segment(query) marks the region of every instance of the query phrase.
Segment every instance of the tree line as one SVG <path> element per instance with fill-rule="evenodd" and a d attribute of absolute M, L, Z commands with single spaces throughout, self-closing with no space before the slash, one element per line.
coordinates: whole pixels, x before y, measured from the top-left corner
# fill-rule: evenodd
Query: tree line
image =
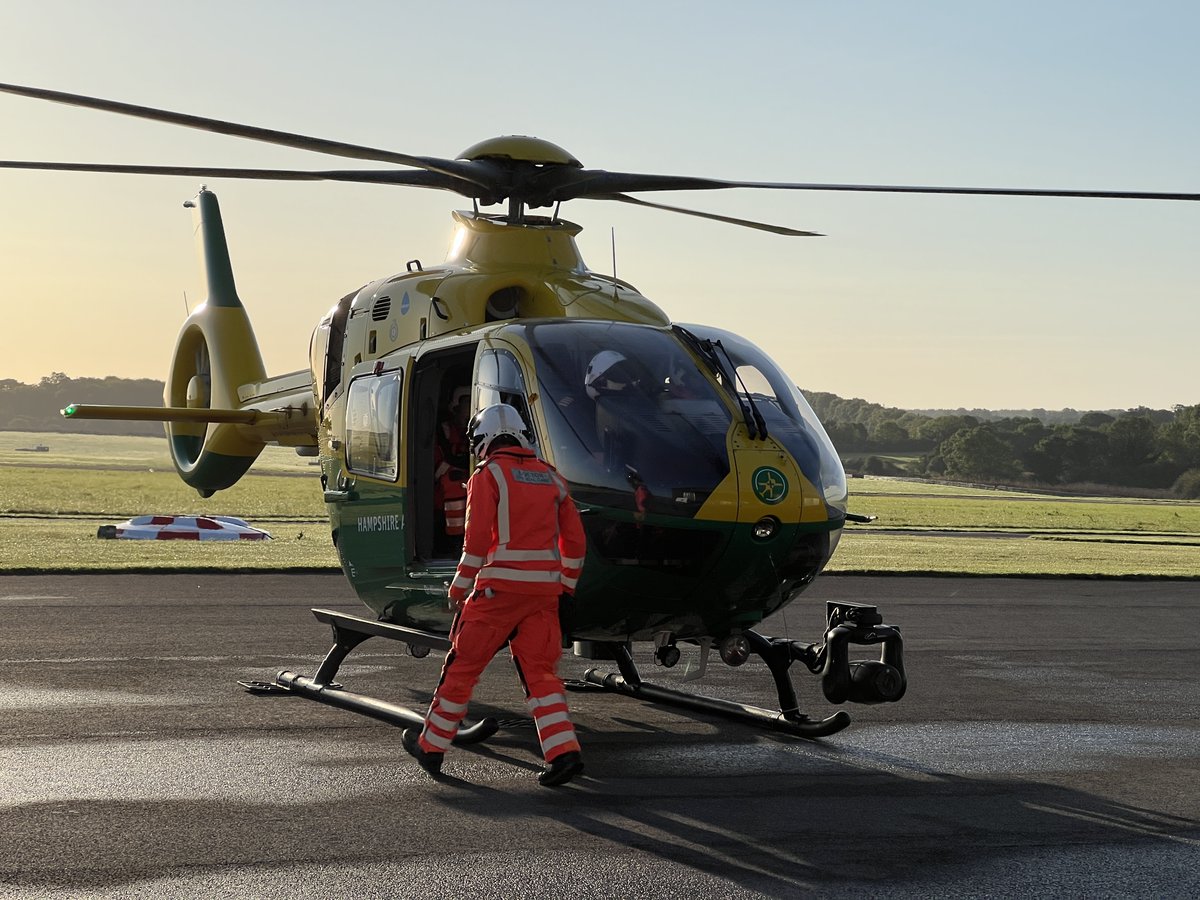
<path fill-rule="evenodd" d="M 72 403 L 116 405 L 161 406 L 163 402 L 164 382 L 152 379 L 124 379 L 111 376 L 104 378 L 72 378 L 56 371 L 32 385 L 9 379 L 0 380 L 0 430 L 15 431 L 91 433 L 163 436 L 164 432 L 162 423 L 85 420 L 68 420 L 59 414 L 60 410 Z"/>
<path fill-rule="evenodd" d="M 1053 423 L 1033 415 L 1014 414 L 994 419 L 962 413 L 933 416 L 815 391 L 807 395 L 844 459 L 870 474 L 901 474 L 899 467 L 881 457 L 885 454 L 916 456 L 904 474 L 986 483 L 1040 486 L 1110 485 L 1138 489 L 1169 490 L 1181 497 L 1200 498 L 1200 405 L 1174 407 L 1170 410 L 1137 409 L 1083 412 L 1063 411 Z"/>

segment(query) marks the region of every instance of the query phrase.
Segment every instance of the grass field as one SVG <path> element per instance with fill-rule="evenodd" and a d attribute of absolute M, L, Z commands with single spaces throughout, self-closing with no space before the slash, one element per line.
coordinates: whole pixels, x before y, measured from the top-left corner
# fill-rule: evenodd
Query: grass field
<path fill-rule="evenodd" d="M 1146 577 L 1200 578 L 1200 541 L 1185 545 L 1163 542 L 1114 542 L 1095 540 L 1056 540 L 1037 538 L 932 537 L 920 534 L 871 533 L 868 529 L 847 529 L 827 572 L 846 574 L 878 574 L 887 573 L 1016 576 L 1093 577 Z"/>
<path fill-rule="evenodd" d="M 0 431 L 0 466 L 100 468 L 174 472 L 165 438 L 61 433 L 39 433 Z M 258 473 L 285 473 L 300 474 L 313 472 L 316 468 L 312 459 L 300 457 L 291 448 L 267 446 L 251 471 Z M 49 447 L 48 452 L 31 452 L 22 448 L 33 448 L 40 444 Z"/>
<path fill-rule="evenodd" d="M 173 469 L 148 471 L 100 470 L 74 467 L 50 468 L 31 468 L 0 464 L 0 511 L 1 515 L 80 516 L 123 519 L 136 514 L 155 513 L 185 515 L 216 514 L 236 515 L 248 519 L 284 519 L 325 520 L 325 510 L 317 474 L 294 476 L 250 473 L 230 489 L 205 500 L 181 481 Z"/>
<path fill-rule="evenodd" d="M 878 517 L 872 525 L 847 527 L 829 572 L 892 572 L 997 575 L 1113 577 L 1200 577 L 1200 502 L 1114 498 L 1068 497 L 881 478 L 851 479 L 850 511 Z"/>
<path fill-rule="evenodd" d="M 330 540 L 315 467 L 288 449 L 271 448 L 235 487 L 204 501 L 175 476 L 162 438 L 0 432 L 0 573 L 121 570 L 330 569 L 339 565 Z M 879 517 L 873 524 L 848 527 L 828 571 L 836 573 L 933 573 L 978 575 L 1200 578 L 1200 502 L 1070 498 L 878 478 L 852 479 L 850 511 Z M 144 513 L 237 515 L 273 533 L 275 541 L 228 544 L 99 540 L 96 527 Z M 47 453 L 21 451 L 40 443 L 51 447 Z"/>
<path fill-rule="evenodd" d="M 1096 534 L 1151 534 L 1200 537 L 1200 503 L 1052 498 L 1030 498 L 980 490 L 976 496 L 960 494 L 898 495 L 851 495 L 850 512 L 877 516 L 876 527 L 947 530 L 1012 530 L 1054 533 L 1062 532 Z"/>
<path fill-rule="evenodd" d="M 339 565 L 330 537 L 316 467 L 287 448 L 268 447 L 247 475 L 235 487 L 204 500 L 178 478 L 171 463 L 164 438 L 0 432 L 0 572 L 137 570 L 334 569 Z M 272 533 L 272 541 L 223 543 L 179 541 L 126 541 L 97 539 L 97 527 L 147 513 L 185 515 L 219 514 L 239 516 Z M 21 451 L 40 443 L 51 448 L 46 452 Z"/>

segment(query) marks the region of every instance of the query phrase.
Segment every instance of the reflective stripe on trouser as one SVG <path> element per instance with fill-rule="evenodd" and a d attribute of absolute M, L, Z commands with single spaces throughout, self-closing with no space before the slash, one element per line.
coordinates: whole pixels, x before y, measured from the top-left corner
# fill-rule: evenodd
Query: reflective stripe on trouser
<path fill-rule="evenodd" d="M 426 716 L 425 724 L 420 737 L 419 744 L 427 752 L 445 752 L 450 746 L 467 711 L 467 703 L 457 704 L 435 695 L 434 699 Z"/>
<path fill-rule="evenodd" d="M 530 697 L 527 701 L 527 706 L 533 716 L 544 758 L 549 762 L 558 756 L 570 752 L 580 752 L 580 747 L 574 729 L 570 721 L 565 696 L 559 692 L 540 697 Z"/>
<path fill-rule="evenodd" d="M 457 498 L 447 498 L 444 503 L 445 528 L 447 535 L 460 536 L 464 534 L 465 522 L 466 497 Z"/>
<path fill-rule="evenodd" d="M 493 590 L 490 597 L 478 591 L 471 596 L 456 619 L 450 635 L 452 643 L 426 721 L 421 744 L 427 752 L 444 752 L 463 717 L 478 679 L 497 651 L 508 643 L 528 700 L 557 697 L 555 704 L 537 704 L 547 720 L 535 715 L 544 754 L 547 760 L 579 747 L 568 718 L 562 683 L 557 674 L 557 666 L 561 653 L 561 635 L 558 617 L 558 598 Z M 453 723 L 453 730 L 442 727 L 437 718 Z M 435 738 L 448 738 L 443 742 L 435 743 Z"/>

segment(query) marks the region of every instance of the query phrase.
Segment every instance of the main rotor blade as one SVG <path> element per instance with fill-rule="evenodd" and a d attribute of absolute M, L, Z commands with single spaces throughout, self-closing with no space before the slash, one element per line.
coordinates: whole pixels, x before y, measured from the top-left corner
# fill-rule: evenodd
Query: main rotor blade
<path fill-rule="evenodd" d="M 607 172 L 602 170 L 573 170 L 553 173 L 556 183 L 551 190 L 554 200 L 561 200 L 625 192 L 732 189 L 749 189 L 971 195 L 1030 196 L 1069 198 L 1142 199 L 1200 201 L 1200 193 L 1181 192 L 965 187 L 806 183 L 750 182 L 681 176 Z"/>
<path fill-rule="evenodd" d="M 639 206 L 653 208 L 745 227 L 787 236 L 823 236 L 822 234 L 731 217 L 646 201 L 623 194 L 586 194 L 585 199 L 613 200 Z"/>
<path fill-rule="evenodd" d="M 470 191 L 471 186 L 457 178 L 430 171 L 366 170 L 330 170 L 322 171 L 180 166 L 142 165 L 0 160 L 0 168 L 9 169 L 128 174 L 189 176 L 189 177 L 300 181 L 333 181 L 357 183 L 392 184 L 438 188 L 459 192 Z"/>
<path fill-rule="evenodd" d="M 471 162 L 417 156 L 225 121 L 81 95 L 19 85 L 0 83 L 0 92 L 161 122 L 278 145 L 343 157 L 405 165 L 454 177 L 494 192 L 496 185 Z"/>

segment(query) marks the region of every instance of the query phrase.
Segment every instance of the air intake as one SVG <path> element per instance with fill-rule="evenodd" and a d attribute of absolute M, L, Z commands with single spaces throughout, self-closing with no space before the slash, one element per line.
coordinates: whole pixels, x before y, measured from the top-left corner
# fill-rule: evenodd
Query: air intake
<path fill-rule="evenodd" d="M 371 319 L 376 322 L 385 320 L 389 317 L 391 308 L 391 298 L 385 295 L 377 298 L 371 309 Z"/>

